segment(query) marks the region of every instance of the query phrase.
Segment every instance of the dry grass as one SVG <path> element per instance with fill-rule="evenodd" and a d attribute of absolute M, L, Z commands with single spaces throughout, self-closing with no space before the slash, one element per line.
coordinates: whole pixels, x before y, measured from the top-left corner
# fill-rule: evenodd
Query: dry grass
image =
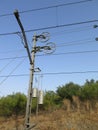
<path fill-rule="evenodd" d="M 36 127 L 32 129 L 35 130 L 98 130 L 98 102 L 92 110 L 91 106 L 88 101 L 84 102 L 79 102 L 77 98 L 75 96 L 74 103 L 74 104 L 66 100 L 62 103 L 64 103 L 62 108 L 61 109 L 50 112 L 44 112 L 44 111 L 37 116 L 36 115 L 32 115 L 31 118 L 31 122 L 33 123 L 37 123 Z M 19 117 L 17 120 L 15 117 L 11 117 L 11 118 L 4 119 L 6 118 L 0 118 L 0 130 L 24 130 L 24 117 Z"/>
<path fill-rule="evenodd" d="M 48 116 L 49 120 L 47 122 L 44 117 L 43 115 L 42 121 L 41 125 L 39 121 L 38 128 L 40 128 L 40 130 L 98 130 L 98 114 L 94 113 L 87 113 L 69 112 L 70 113 L 63 111 L 65 110 L 59 110 L 57 111 L 50 114 L 49 113 L 49 118 Z M 40 116 L 39 117 L 40 119 Z"/>
<path fill-rule="evenodd" d="M 31 122 L 36 123 L 37 121 L 37 127 L 36 125 L 35 130 L 98 130 L 98 113 L 93 112 L 91 113 L 86 111 L 81 113 L 79 112 L 68 112 L 64 110 L 60 109 L 60 110 L 55 111 L 51 113 L 44 113 L 37 116 L 39 117 L 37 117 L 33 115 L 31 118 Z M 16 120 L 12 118 L 10 118 L 6 120 L 4 118 L 0 119 L 0 130 L 23 130 L 24 121 L 24 117 L 23 119 L 22 117 L 18 119 L 16 123 Z"/>

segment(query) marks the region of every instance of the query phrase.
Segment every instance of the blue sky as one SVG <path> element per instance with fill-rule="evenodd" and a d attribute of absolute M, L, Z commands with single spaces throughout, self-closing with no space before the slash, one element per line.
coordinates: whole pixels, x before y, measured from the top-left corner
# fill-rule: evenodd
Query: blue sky
<path fill-rule="evenodd" d="M 20 18 L 25 30 L 34 30 L 39 29 L 36 31 L 32 31 L 26 33 L 30 50 L 32 46 L 32 39 L 35 32 L 38 35 L 44 32 L 50 32 L 50 40 L 45 43 L 37 42 L 37 45 L 44 46 L 47 42 L 52 42 L 56 44 L 56 50 L 53 54 L 47 55 L 42 52 L 37 53 L 35 59 L 35 68 L 39 67 L 42 71 L 38 73 L 35 73 L 34 80 L 34 87 L 39 87 L 39 89 L 47 90 L 51 90 L 56 91 L 57 87 L 63 85 L 67 83 L 72 82 L 82 85 L 85 83 L 86 79 L 92 79 L 98 80 L 98 73 L 81 73 L 63 74 L 62 73 L 73 72 L 81 72 L 94 71 L 98 71 L 98 52 L 92 52 L 86 53 L 89 51 L 93 51 L 98 50 L 98 41 L 95 41 L 95 38 L 98 37 L 98 28 L 94 29 L 93 25 L 97 24 L 98 26 L 98 21 L 90 23 L 83 24 L 79 24 L 72 26 L 67 26 L 59 27 L 48 29 L 40 29 L 43 28 L 65 25 L 87 21 L 98 20 L 98 0 L 93 0 L 85 2 L 81 2 L 82 0 L 31 0 L 27 1 L 21 0 L 13 1 L 15 0 L 9 0 L 5 1 L 1 0 L 0 3 L 0 96 L 11 94 L 14 92 L 19 92 L 27 94 L 29 79 L 29 75 L 30 66 L 29 61 L 27 57 L 23 58 L 11 59 L 6 58 L 16 57 L 27 56 L 27 53 L 21 41 L 21 38 L 17 34 L 11 35 L 5 35 L 3 34 L 21 31 L 13 14 L 14 10 L 18 9 L 19 12 L 31 10 L 36 10 L 23 13 L 20 13 Z M 20 75 L 22 74 L 28 74 L 27 76 L 10 76 L 13 75 Z M 42 9 L 46 7 L 50 7 L 52 8 Z M 54 74 L 52 73 L 60 73 L 62 74 Z M 77 3 L 75 4 L 68 4 L 69 3 Z M 75 51 L 76 53 L 70 53 Z M 8 76 L 7 78 L 2 76 Z M 78 52 L 84 52 L 82 53 L 77 53 Z M 37 78 L 37 83 L 36 81 Z"/>

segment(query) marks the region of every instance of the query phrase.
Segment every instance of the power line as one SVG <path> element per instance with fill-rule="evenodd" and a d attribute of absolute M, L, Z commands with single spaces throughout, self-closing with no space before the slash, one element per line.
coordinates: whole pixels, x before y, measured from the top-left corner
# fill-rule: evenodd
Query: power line
<path fill-rule="evenodd" d="M 13 59 L 5 65 L 0 71 L 0 73 L 7 68 L 8 65 L 12 64 L 12 62 L 16 59 Z"/>
<path fill-rule="evenodd" d="M 66 52 L 60 53 L 56 53 L 49 55 L 50 54 L 46 55 L 47 54 L 35 55 L 38 56 L 55 56 L 62 55 L 75 54 L 79 54 L 92 53 L 98 53 L 98 50 L 87 50 L 83 51 L 78 51 Z M 7 60 L 14 59 L 27 58 L 27 56 L 22 56 L 18 57 L 11 57 L 1 58 L 0 60 Z"/>
<path fill-rule="evenodd" d="M 63 74 L 61 75 L 66 74 L 78 74 L 91 73 L 98 73 L 98 71 L 92 71 L 94 70 L 90 71 L 77 71 L 73 72 L 75 71 L 71 72 L 57 72 L 51 73 L 53 72 L 49 73 L 43 73 L 43 75 L 59 75 Z"/>
<path fill-rule="evenodd" d="M 35 29 L 24 31 L 27 32 L 38 31 L 42 30 L 51 29 L 65 27 L 77 25 L 80 25 L 89 23 L 98 22 L 98 20 L 89 20 L 91 21 L 86 21 L 73 23 L 68 24 L 56 25 L 42 28 Z"/>
<path fill-rule="evenodd" d="M 60 43 L 60 45 L 57 44 L 56 47 L 59 47 L 63 45 L 65 45 L 65 46 L 71 46 L 71 45 L 75 45 L 75 44 L 78 45 L 78 44 L 83 44 L 84 43 L 87 44 L 89 42 L 91 43 L 91 42 L 97 42 L 95 40 L 92 40 L 91 38 L 85 38 L 85 39 L 81 39 L 81 40 L 68 41 L 68 42 Z M 16 52 L 22 52 L 23 51 L 24 52 L 24 49 L 19 49 L 19 50 L 0 51 L 0 54 L 5 53 L 7 54 L 7 53 L 16 53 Z M 3 58 L 0 59 L 0 60 L 3 60 Z M 15 57 L 15 58 L 18 58 L 18 57 Z M 5 57 L 4 59 L 6 59 Z M 94 39 L 95 37 L 93 38 Z M 82 43 L 81 42 L 82 42 Z M 86 43 L 85 43 L 86 42 Z M 20 57 L 19 57 L 20 58 Z M 9 58 L 8 59 L 9 59 Z"/>
<path fill-rule="evenodd" d="M 14 59 L 27 58 L 27 56 L 19 56 L 15 57 L 9 57 L 1 58 L 0 60 L 7 60 Z"/>
<path fill-rule="evenodd" d="M 86 44 L 91 44 L 93 42 L 97 42 L 93 40 L 91 41 L 92 40 L 84 41 L 80 40 L 82 41 L 78 42 L 76 40 L 76 43 L 72 42 L 61 43 L 61 44 L 55 46 L 58 47 L 71 46 L 79 45 L 83 44 L 81 45 Z"/>
<path fill-rule="evenodd" d="M 27 30 L 24 31 L 27 32 L 31 32 L 44 30 L 51 29 L 59 28 L 63 27 L 67 27 L 72 26 L 86 24 L 91 23 L 98 22 L 98 20 L 89 20 L 91 21 L 86 21 L 73 23 L 67 24 L 57 25 L 46 27 L 33 29 Z M 2 33 L 1 32 L 0 36 L 13 35 L 20 33 L 22 33 L 18 31 L 16 32 Z"/>
<path fill-rule="evenodd" d="M 22 32 L 16 31 L 18 32 L 13 32 L 5 33 L 1 33 L 0 36 L 13 35 L 15 35 Z"/>
<path fill-rule="evenodd" d="M 29 74 L 19 74 L 15 75 L 11 75 L 8 77 L 18 77 L 29 76 Z M 7 75 L 0 75 L 0 78 L 7 77 L 9 76 Z"/>
<path fill-rule="evenodd" d="M 70 33 L 78 32 L 85 31 L 93 29 L 91 26 L 85 26 L 83 27 L 85 28 L 81 27 L 74 29 L 70 29 L 57 32 L 52 33 L 52 36 L 63 35 L 61 34 Z"/>
<path fill-rule="evenodd" d="M 14 50 L 4 51 L 0 51 L 0 54 L 7 53 L 5 54 L 10 53 L 22 52 L 23 51 L 24 53 L 24 49 L 20 49 L 18 50 Z"/>
<path fill-rule="evenodd" d="M 11 62 L 13 62 L 17 59 L 17 55 L 15 59 L 15 57 L 13 58 L 11 58 L 11 59 L 7 64 L 3 66 L 3 67 L 0 71 L 0 73 L 4 70 L 11 64 L 13 63 Z M 5 59 L 7 59 L 6 57 Z M 3 58 L 2 60 L 4 60 Z M 24 56 L 24 58 L 25 58 L 25 57 Z M 9 58 L 9 59 L 10 59 L 10 58 Z"/>
<path fill-rule="evenodd" d="M 89 44 L 93 42 L 95 42 L 95 40 L 93 40 L 91 41 L 89 37 L 88 39 L 78 40 L 73 41 L 64 43 L 60 43 L 60 45 L 56 45 L 56 47 L 70 46 L 78 45 L 82 44 Z M 26 57 L 28 56 L 23 56 L 21 57 L 11 57 L 1 58 L 0 60 L 4 60 L 13 59 L 17 59 Z M 7 53 L 5 54 L 10 53 L 17 52 L 24 51 L 24 49 L 19 49 L 21 50 L 16 50 L 18 51 L 14 50 L 6 51 L 0 52 L 1 53 Z M 87 40 L 89 41 L 84 41 Z M 74 43 L 75 41 L 76 43 Z M 79 43 L 79 42 L 80 42 L 81 43 Z M 85 42 L 86 42 L 87 43 L 85 43 Z M 78 42 L 78 43 L 77 43 L 77 42 Z"/>
<path fill-rule="evenodd" d="M 61 7 L 64 6 L 73 5 L 82 3 L 94 1 L 92 0 L 83 0 L 81 1 L 73 2 L 62 4 L 50 6 L 44 7 L 33 9 L 21 11 L 19 12 L 20 14 L 25 13 L 27 13 L 37 11 L 44 10 L 48 9 Z M 0 15 L 0 17 L 12 16 L 14 14 L 12 13 L 6 13 L 8 14 L 4 14 Z"/>
<path fill-rule="evenodd" d="M 83 26 L 82 29 L 81 28 L 77 28 L 77 29 L 70 29 L 70 30 L 59 31 L 59 32 L 51 33 L 52 34 L 52 36 L 55 36 L 56 35 L 57 36 L 57 35 L 62 35 L 63 33 L 72 33 L 72 32 L 79 32 L 79 31 L 89 30 L 92 29 L 91 26 L 84 26 L 84 29 L 83 29 Z M 9 50 L 9 51 L 1 51 L 0 53 L 12 53 L 12 52 L 19 52 L 19 51 L 24 51 L 24 49 L 20 49 L 20 50 Z M 21 36 L 21 33 L 18 32 L 14 33 L 14 34 L 18 34 L 18 36 Z M 13 33 L 7 33 L 5 35 L 10 35 L 13 34 Z M 30 42 L 27 43 L 30 45 L 31 48 L 31 45 Z M 23 43 L 23 41 L 21 41 Z M 20 38 L 22 38 L 20 37 Z M 88 28 L 88 29 L 87 29 Z M 2 34 L 1 34 L 2 35 Z M 19 34 L 20 34 L 20 35 Z"/>
<path fill-rule="evenodd" d="M 0 84 L 1 86 L 3 82 L 4 83 L 12 74 L 23 62 L 25 59 L 25 58 L 17 65 L 16 65 L 14 69 L 0 82 Z"/>
<path fill-rule="evenodd" d="M 75 54 L 79 54 L 92 53 L 98 53 L 98 50 L 90 50 L 86 51 L 79 51 L 75 52 L 77 51 L 69 52 L 60 53 L 56 53 L 49 55 L 44 55 L 46 54 L 40 55 L 35 55 L 38 56 L 49 56 L 53 55 L 51 56 L 55 55 L 53 56 L 62 55 Z"/>
<path fill-rule="evenodd" d="M 21 11 L 20 13 L 25 13 L 34 11 L 45 10 L 50 8 L 54 8 L 62 6 L 66 6 L 71 5 L 83 3 L 92 1 L 94 0 L 81 0 L 83 1 L 73 2 L 62 4 L 56 5 L 45 7 L 40 8 L 36 9 L 29 10 L 25 11 Z"/>
<path fill-rule="evenodd" d="M 64 45 L 65 46 L 69 46 L 76 45 L 80 44 L 78 45 L 82 44 L 87 44 L 88 42 L 92 43 L 90 42 L 97 42 L 94 40 L 89 39 L 91 38 L 86 38 L 84 39 L 71 41 L 70 42 L 68 41 L 69 42 L 60 43 L 60 45 L 57 44 L 56 47 L 59 47 Z M 24 49 L 20 49 L 18 50 L 14 50 L 4 51 L 0 51 L 0 54 L 4 53 L 8 54 L 6 53 L 11 53 L 22 52 L 23 51 L 24 53 Z M 4 60 L 2 59 L 6 60 L 6 58 L 1 58 L 0 60 Z M 18 57 L 12 57 L 14 58 L 18 58 Z M 20 57 L 19 58 L 23 58 L 24 57 Z M 8 57 L 7 59 L 9 59 Z M 87 43 L 85 43 L 85 42 L 86 42 Z"/>
<path fill-rule="evenodd" d="M 98 70 L 90 70 L 86 71 L 78 71 L 64 72 L 55 72 L 43 73 L 39 74 L 37 73 L 34 75 L 63 75 L 76 74 L 80 74 L 93 73 L 98 73 Z M 9 77 L 20 77 L 29 76 L 29 74 L 19 74 L 15 75 L 10 75 Z M 8 77 L 9 76 L 7 75 L 1 75 L 0 78 L 4 77 Z"/>
<path fill-rule="evenodd" d="M 85 38 L 87 39 L 77 40 L 64 43 L 60 43 L 59 45 L 56 45 L 56 47 L 71 46 L 73 46 L 82 44 L 86 44 L 90 43 L 95 42 L 94 40 L 90 40 L 90 38 Z M 89 50 L 91 51 L 86 51 L 72 52 L 68 52 L 60 53 L 50 54 L 53 55 L 60 55 L 69 54 L 72 53 L 70 54 L 75 53 L 91 53 L 89 52 L 93 53 L 91 52 L 97 52 L 98 50 Z M 27 56 L 26 55 L 22 56 L 8 57 L 0 58 L 0 60 L 9 60 L 14 59 L 15 60 L 16 59 L 27 58 Z M 10 51 L 8 51 L 8 54 L 10 52 L 15 52 L 12 50 Z M 43 55 L 35 55 L 38 56 L 45 56 Z M 3 53 L 7 53 L 7 52 L 0 52 Z M 21 51 L 20 49 L 19 51 Z"/>

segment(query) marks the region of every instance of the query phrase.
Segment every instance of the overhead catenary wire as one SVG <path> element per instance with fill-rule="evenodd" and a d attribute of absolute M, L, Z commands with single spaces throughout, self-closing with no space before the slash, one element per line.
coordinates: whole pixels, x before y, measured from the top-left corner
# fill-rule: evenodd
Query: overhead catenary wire
<path fill-rule="evenodd" d="M 19 11 L 20 14 L 25 13 L 27 13 L 37 11 L 44 10 L 48 9 L 55 8 L 63 6 L 73 5 L 78 4 L 89 2 L 94 1 L 92 0 L 80 0 L 82 1 L 73 2 L 60 4 L 51 6 L 44 7 L 33 9 L 27 10 Z M 11 16 L 14 14 L 12 13 L 7 13 L 5 14 L 1 14 L 0 17 L 4 17 Z"/>
<path fill-rule="evenodd" d="M 96 37 L 92 38 L 88 38 L 77 40 L 70 41 L 62 43 L 57 44 L 56 47 L 59 47 L 64 45 L 67 46 L 75 45 L 76 43 L 76 45 L 80 44 L 78 45 L 83 44 L 87 44 L 88 42 L 92 43 L 90 42 L 97 42 L 94 40 L 92 40 Z M 3 54 L 7 53 L 5 54 L 11 53 L 22 52 L 23 51 L 24 53 L 24 49 L 20 49 L 18 50 L 14 50 L 4 51 L 0 51 L 0 55 L 1 54 L 5 53 Z M 3 60 L 3 58 L 0 59 Z M 17 56 L 16 58 L 18 58 Z M 23 58 L 22 56 L 21 58 Z M 6 59 L 5 57 L 4 59 Z M 19 58 L 20 58 L 20 57 L 19 56 Z"/>
<path fill-rule="evenodd" d="M 47 73 L 43 73 L 43 75 L 55 75 L 68 74 L 80 74 L 93 73 L 98 73 L 98 70 L 89 70 L 87 71 L 77 71 L 65 72 L 53 72 Z"/>
<path fill-rule="evenodd" d="M 16 58 L 11 58 L 9 62 L 5 65 L 3 67 L 0 71 L 0 73 L 4 70 L 11 64 L 13 63 L 11 62 L 13 62 L 17 59 L 17 55 Z"/>
<path fill-rule="evenodd" d="M 52 56 L 50 55 L 54 56 L 63 55 L 75 54 L 79 54 L 92 53 L 98 53 L 98 50 L 86 50 L 84 51 L 73 51 L 60 53 L 56 53 L 49 55 L 44 55 L 46 54 L 40 55 L 35 55 L 38 56 Z"/>
<path fill-rule="evenodd" d="M 25 30 L 26 33 L 39 31 L 43 30 L 52 29 L 66 27 L 73 26 L 85 24 L 91 23 L 98 22 L 98 21 L 96 18 L 95 20 L 91 20 L 79 22 L 72 23 L 66 24 L 55 25 L 46 27 L 39 28 L 27 30 Z M 20 33 L 22 32 L 17 31 L 15 32 L 10 32 L 4 33 L 0 33 L 0 36 L 15 35 Z"/>
<path fill-rule="evenodd" d="M 17 66 L 16 64 L 15 68 L 3 79 L 0 83 L 1 86 L 12 74 L 23 62 L 25 59 L 26 58 L 22 59 L 22 60 Z"/>
<path fill-rule="evenodd" d="M 41 75 L 39 76 L 44 75 L 42 76 L 47 75 L 66 75 L 77 74 L 81 74 L 94 73 L 98 73 L 98 70 L 89 70 L 85 71 L 72 71 L 66 72 L 68 71 L 64 72 L 65 71 L 61 72 L 52 72 L 44 73 L 38 74 L 40 73 L 36 73 L 33 75 Z M 30 75 L 28 74 L 17 74 L 15 75 L 0 75 L 0 78 L 5 77 L 22 77 Z"/>
<path fill-rule="evenodd" d="M 57 35 L 55 36 L 62 35 L 64 32 L 64 34 L 70 32 L 70 33 L 74 31 L 74 30 L 74 29 L 69 29 L 71 30 L 65 30 L 57 32 L 51 33 L 51 36 L 55 37 L 53 36 Z M 24 52 L 24 49 L 15 50 L 17 49 L 13 50 L 3 51 L 0 51 L 0 54 L 7 53 L 5 54 L 9 53 L 20 52 Z M 80 42 L 86 40 L 90 40 L 91 38 L 85 38 L 87 39 L 78 40 L 67 42 L 67 44 L 69 44 L 73 42 Z M 21 33 L 18 32 L 18 35 L 21 39 L 21 43 L 24 44 L 23 41 L 21 34 Z M 81 29 L 81 28 L 78 28 L 76 29 L 75 30 L 75 32 L 77 32 L 81 30 L 77 30 L 77 29 Z M 85 31 L 85 27 L 84 25 L 84 30 L 82 26 L 82 32 L 83 31 Z M 90 27 L 88 28 L 92 29 L 91 26 L 86 26 L 86 27 Z M 30 46 L 31 48 L 31 46 L 30 42 L 28 42 Z M 94 40 L 95 38 L 96 37 L 93 38 Z M 62 44 L 61 42 L 60 45 Z M 90 42 L 92 42 L 91 40 Z M 66 44 L 65 42 L 64 44 Z M 57 47 L 57 46 L 56 45 L 56 47 Z"/>
<path fill-rule="evenodd" d="M 81 41 L 83 40 L 77 40 L 79 41 L 74 42 L 76 41 L 71 42 L 67 42 L 55 45 L 57 46 L 55 47 L 60 47 L 69 46 L 82 45 L 86 44 L 84 45 L 89 44 L 96 42 L 95 40 L 91 40 L 83 41 L 85 40 Z"/>
<path fill-rule="evenodd" d="M 20 49 L 16 50 L 14 48 L 14 50 L 2 51 L 0 51 L 0 55 L 1 54 L 5 53 L 3 54 L 7 53 L 6 54 L 10 53 L 14 53 L 19 52 L 17 53 L 22 52 L 24 52 L 24 49 Z"/>
<path fill-rule="evenodd" d="M 16 59 L 27 58 L 29 56 L 19 56 L 15 57 L 9 57 L 1 58 L 0 60 L 7 60 Z"/>
<path fill-rule="evenodd" d="M 4 70 L 11 64 L 12 64 L 12 62 L 16 59 L 14 58 L 12 59 L 5 65 L 3 67 L 0 71 L 0 73 Z"/>
<path fill-rule="evenodd" d="M 77 32 L 86 31 L 93 29 L 94 28 L 90 25 L 91 26 L 84 26 L 73 29 L 64 30 L 56 32 L 51 33 L 51 36 L 55 37 L 54 36 L 62 35 L 68 33 L 73 33 Z"/>
<path fill-rule="evenodd" d="M 38 54 L 35 56 L 55 56 L 64 55 L 75 54 L 79 54 L 92 53 L 98 53 L 98 50 L 85 50 L 83 51 L 72 51 L 60 53 L 54 53 L 50 55 L 48 54 L 49 55 L 43 54 Z M 29 56 L 22 56 L 20 57 L 11 57 L 1 58 L 0 60 L 6 60 L 15 59 L 13 58 L 18 59 L 23 58 L 27 58 Z"/>
<path fill-rule="evenodd" d="M 82 30 L 81 29 L 81 28 L 73 29 L 65 30 L 53 33 L 51 33 L 51 36 L 54 36 L 52 37 L 64 34 L 70 32 L 71 33 L 75 31 L 76 32 L 80 31 L 80 30 L 83 31 L 88 29 L 85 28 L 93 29 L 92 28 L 91 26 L 84 26 L 84 30 L 82 26 L 82 29 Z M 2 53 L 7 53 L 5 54 L 10 53 L 23 52 L 24 52 L 24 49 L 20 49 L 18 50 L 14 50 L 4 51 L 0 51 L 0 55 Z M 17 35 L 21 38 L 21 42 L 23 45 L 23 41 L 21 33 L 18 32 Z M 70 41 L 72 42 L 68 42 L 66 43 L 70 45 L 67 46 L 71 45 L 68 43 L 76 42 L 78 41 Z M 89 39 L 82 39 L 84 40 L 91 40 Z M 31 48 L 31 46 L 30 42 L 28 42 L 30 46 Z M 81 40 L 78 40 L 79 43 Z M 56 48 L 58 46 L 57 44 Z M 60 45 L 62 44 L 61 42 Z M 66 44 L 65 42 L 64 44 Z M 92 41 L 90 41 L 90 42 L 91 42 Z M 81 43 L 80 42 L 80 44 L 81 44 Z M 79 29 L 79 30 L 78 30 L 78 29 Z"/>
<path fill-rule="evenodd" d="M 95 38 L 92 37 L 93 38 L 88 38 L 77 40 L 70 41 L 57 44 L 56 47 L 57 47 L 61 46 L 65 44 L 67 47 L 67 45 L 70 46 L 71 44 L 73 45 L 77 44 L 76 45 L 80 44 L 78 45 L 83 44 L 87 44 L 88 42 L 92 43 L 90 42 L 97 42 L 94 40 L 92 40 L 96 38 L 94 37 Z M 2 51 L 0 51 L 0 55 L 1 54 L 5 53 L 3 54 L 7 53 L 6 54 L 10 53 L 23 52 L 24 52 L 24 49 L 15 50 L 14 48 L 14 50 Z M 3 58 L 0 59 L 3 60 Z M 17 56 L 16 58 L 18 58 Z M 6 59 L 6 58 L 5 57 L 5 59 Z"/>
<path fill-rule="evenodd" d="M 26 30 L 25 32 L 39 31 L 41 30 L 52 29 L 64 27 L 72 26 L 86 24 L 91 23 L 98 22 L 98 20 L 94 19 L 96 20 L 91 20 L 80 22 L 71 23 L 67 24 L 56 25 L 42 28 L 37 28 L 39 29 L 35 28 L 37 29 Z"/>

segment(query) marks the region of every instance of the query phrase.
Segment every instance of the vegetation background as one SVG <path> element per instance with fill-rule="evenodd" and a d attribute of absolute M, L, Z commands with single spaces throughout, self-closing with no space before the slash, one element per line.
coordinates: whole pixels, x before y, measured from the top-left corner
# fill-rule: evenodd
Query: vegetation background
<path fill-rule="evenodd" d="M 39 105 L 39 110 L 37 114 L 36 108 L 37 104 L 37 100 L 36 98 L 32 98 L 32 113 L 31 120 L 33 123 L 37 123 L 36 127 L 33 129 L 46 130 L 98 130 L 98 81 L 93 80 L 88 81 L 87 79 L 83 86 L 81 86 L 72 82 L 69 83 L 58 87 L 56 91 L 57 92 L 51 91 L 46 91 L 44 94 L 44 103 L 43 105 Z M 12 95 L 8 95 L 5 97 L 1 97 L 0 100 L 0 130 L 23 130 L 25 118 L 26 97 L 27 96 L 21 93 L 13 93 Z"/>

